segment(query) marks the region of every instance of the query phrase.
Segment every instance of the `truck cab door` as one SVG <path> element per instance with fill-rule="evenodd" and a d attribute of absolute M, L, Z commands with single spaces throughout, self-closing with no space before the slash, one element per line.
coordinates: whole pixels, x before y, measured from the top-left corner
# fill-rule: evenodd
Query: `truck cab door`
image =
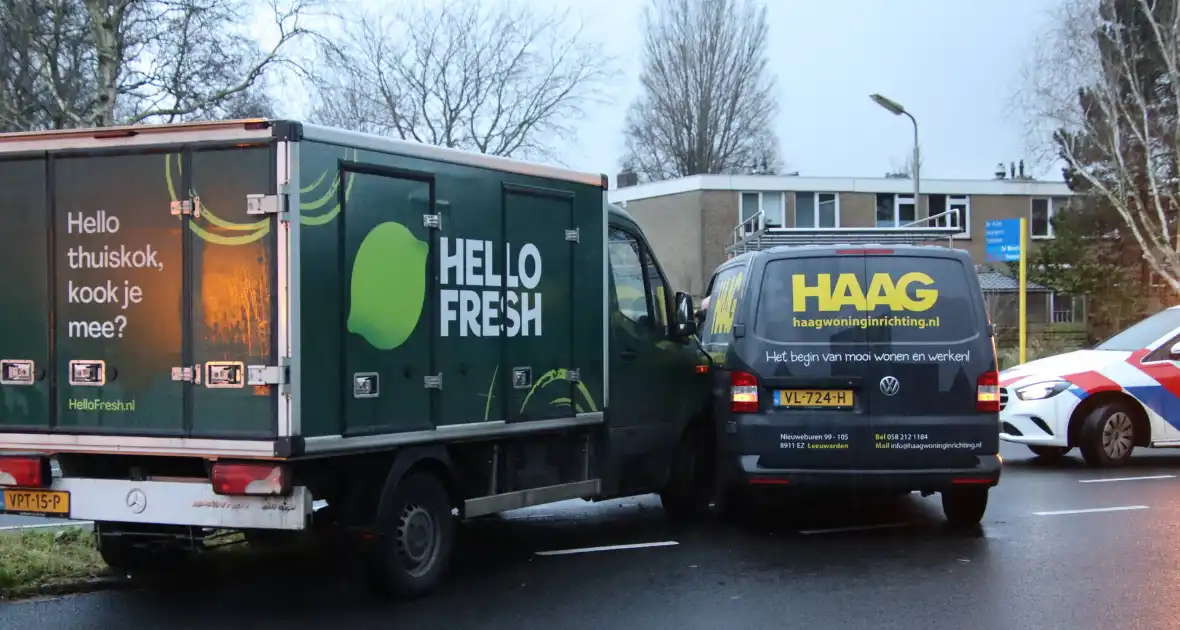
<path fill-rule="evenodd" d="M 677 396 L 683 389 L 681 380 L 694 374 L 679 344 L 670 339 L 670 313 L 668 288 L 659 270 L 652 265 L 645 245 L 636 233 L 624 228 L 611 226 L 608 233 L 608 251 L 611 272 L 609 306 L 611 357 L 609 419 L 611 464 L 620 492 L 653 490 L 662 485 L 673 448 L 676 444 L 678 427 L 683 423 L 681 409 L 686 404 Z"/>

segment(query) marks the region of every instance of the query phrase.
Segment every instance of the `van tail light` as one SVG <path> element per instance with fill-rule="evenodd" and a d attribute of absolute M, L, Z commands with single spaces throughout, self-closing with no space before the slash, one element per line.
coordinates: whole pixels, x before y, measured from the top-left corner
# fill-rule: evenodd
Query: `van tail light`
<path fill-rule="evenodd" d="M 291 483 L 289 470 L 285 465 L 270 463 L 254 463 L 216 462 L 212 468 L 212 481 L 214 493 L 225 495 L 285 496 L 291 492 Z"/>
<path fill-rule="evenodd" d="M 731 371 L 731 410 L 735 413 L 756 413 L 760 412 L 759 395 L 759 386 L 757 377 L 746 372 L 738 371 Z"/>
<path fill-rule="evenodd" d="M 997 371 L 989 371 L 980 375 L 977 380 L 977 396 L 976 407 L 978 412 L 985 413 L 997 413 L 1001 411 L 999 380 L 999 375 Z"/>
<path fill-rule="evenodd" d="M 0 456 L 0 486 L 11 487 L 25 487 L 36 488 L 48 486 L 52 478 L 49 458 L 35 455 L 22 455 L 20 456 Z"/>

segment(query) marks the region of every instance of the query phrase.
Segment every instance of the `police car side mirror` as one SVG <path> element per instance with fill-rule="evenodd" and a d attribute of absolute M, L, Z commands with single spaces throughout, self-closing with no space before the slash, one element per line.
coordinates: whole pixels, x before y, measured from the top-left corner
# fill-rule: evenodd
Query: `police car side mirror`
<path fill-rule="evenodd" d="M 675 332 L 677 337 L 688 337 L 696 333 L 697 329 L 697 323 L 693 316 L 694 310 L 692 297 L 688 294 L 683 292 L 677 292 L 675 298 Z"/>
<path fill-rule="evenodd" d="M 1180 358 L 1180 342 L 1178 342 L 1170 347 L 1170 354 L 1173 359 Z"/>

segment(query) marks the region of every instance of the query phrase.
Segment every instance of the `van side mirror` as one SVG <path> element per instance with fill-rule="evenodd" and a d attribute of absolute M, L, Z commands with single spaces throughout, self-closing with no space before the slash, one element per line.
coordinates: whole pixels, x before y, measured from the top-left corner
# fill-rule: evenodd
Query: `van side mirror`
<path fill-rule="evenodd" d="M 675 324 L 674 329 L 676 337 L 688 337 L 696 333 L 697 329 L 697 324 L 694 317 L 694 307 L 692 297 L 688 294 L 684 292 L 677 292 L 675 296 Z"/>

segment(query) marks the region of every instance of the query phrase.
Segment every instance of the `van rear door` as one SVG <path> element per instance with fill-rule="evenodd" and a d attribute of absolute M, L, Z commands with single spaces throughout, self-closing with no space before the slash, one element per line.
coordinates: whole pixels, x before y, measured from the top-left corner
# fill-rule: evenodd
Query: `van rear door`
<path fill-rule="evenodd" d="M 865 448 L 873 443 L 869 419 L 871 398 L 866 396 L 869 375 L 867 362 L 860 360 L 869 353 L 865 330 L 857 324 L 855 308 L 834 306 L 830 293 L 849 283 L 862 281 L 865 270 L 865 256 L 799 251 L 768 260 L 762 270 L 752 334 L 741 342 L 741 358 L 759 379 L 766 400 L 761 418 L 744 418 L 742 432 L 750 433 L 751 423 L 756 426 L 754 442 L 745 442 L 746 453 L 760 453 L 759 465 L 766 468 L 847 470 L 857 468 Z"/>
<path fill-rule="evenodd" d="M 865 304 L 871 315 L 867 333 L 872 360 L 866 364 L 873 442 L 871 454 L 864 463 L 868 468 L 903 469 L 959 468 L 975 466 L 978 454 L 994 454 L 998 448 L 997 414 L 977 412 L 977 381 L 982 374 L 995 369 L 995 360 L 986 326 L 986 316 L 978 281 L 964 254 L 950 250 L 918 250 L 906 254 L 870 253 L 866 258 Z"/>

